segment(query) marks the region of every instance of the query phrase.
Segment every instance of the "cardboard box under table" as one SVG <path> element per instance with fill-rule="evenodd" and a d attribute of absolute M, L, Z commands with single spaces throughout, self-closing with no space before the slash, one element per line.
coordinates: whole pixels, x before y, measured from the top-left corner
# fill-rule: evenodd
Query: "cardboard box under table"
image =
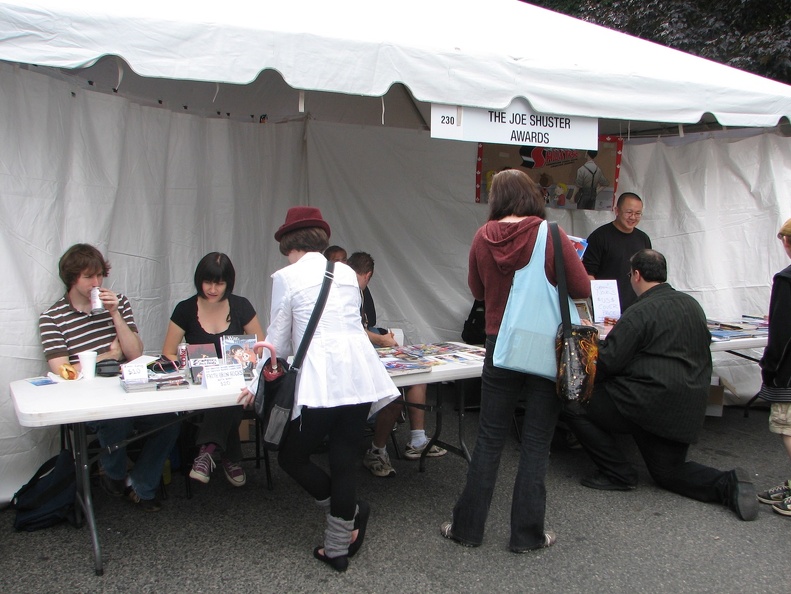
<path fill-rule="evenodd" d="M 720 417 L 723 415 L 724 395 L 725 387 L 718 376 L 712 376 L 707 403 L 706 412 L 706 416 L 713 416 Z"/>

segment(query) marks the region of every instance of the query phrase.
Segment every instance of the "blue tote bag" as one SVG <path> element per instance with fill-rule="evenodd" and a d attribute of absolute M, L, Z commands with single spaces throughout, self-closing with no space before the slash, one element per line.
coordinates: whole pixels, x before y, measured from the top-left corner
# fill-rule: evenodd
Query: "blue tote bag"
<path fill-rule="evenodd" d="M 546 278 L 545 269 L 547 230 L 548 223 L 544 221 L 540 224 L 535 246 L 529 263 L 515 273 L 497 339 L 493 356 L 493 364 L 498 367 L 540 376 L 554 381 L 557 377 L 557 363 L 555 349 L 555 341 L 561 320 L 558 291 Z M 579 313 L 570 298 L 569 305 L 572 324 L 580 324 Z"/>

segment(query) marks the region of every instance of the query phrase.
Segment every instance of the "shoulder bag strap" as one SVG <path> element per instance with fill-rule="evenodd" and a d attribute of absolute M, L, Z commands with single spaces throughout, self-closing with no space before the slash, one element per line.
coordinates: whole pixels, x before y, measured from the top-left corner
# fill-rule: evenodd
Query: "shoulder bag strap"
<path fill-rule="evenodd" d="M 564 337 L 569 338 L 571 335 L 571 326 L 566 279 L 561 240 L 556 222 L 548 222 L 553 242 L 554 259 L 560 310 L 562 323 L 564 331 Z"/>
<path fill-rule="evenodd" d="M 334 261 L 328 261 L 327 264 L 321 289 L 304 334 L 296 353 L 291 368 L 298 372 L 305 356 L 313 335 L 326 303 L 331 283 L 334 277 Z"/>
<path fill-rule="evenodd" d="M 591 190 L 595 189 L 595 176 L 598 171 L 599 167 L 594 164 L 595 169 L 592 172 L 587 166 L 587 165 L 584 166 L 586 170 L 590 172 L 592 176 L 591 185 Z"/>

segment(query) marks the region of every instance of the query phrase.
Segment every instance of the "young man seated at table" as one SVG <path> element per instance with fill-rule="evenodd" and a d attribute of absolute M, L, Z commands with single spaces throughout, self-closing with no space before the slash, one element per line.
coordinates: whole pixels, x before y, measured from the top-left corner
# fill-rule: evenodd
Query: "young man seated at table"
<path fill-rule="evenodd" d="M 402 411 L 403 403 L 400 398 L 378 412 L 375 423 L 372 446 L 364 456 L 363 463 L 376 477 L 394 477 L 397 471 L 392 467 L 386 448 L 387 439 Z M 363 298 L 362 315 L 364 325 L 371 340 L 375 347 L 388 347 L 397 346 L 393 333 L 376 327 L 376 313 L 374 304 L 367 287 L 373 274 L 374 266 L 373 258 L 365 252 L 355 252 L 348 259 L 347 263 L 356 273 Z M 403 456 L 411 460 L 418 460 L 429 441 L 425 433 L 425 410 L 412 406 L 407 406 L 411 430 L 410 439 Z M 427 384 L 419 384 L 408 387 L 405 397 L 407 402 L 425 405 Z M 448 451 L 433 444 L 427 454 L 428 458 L 444 456 Z"/>
<path fill-rule="evenodd" d="M 65 252 L 59 262 L 59 275 L 66 287 L 65 295 L 40 315 L 39 328 L 44 354 L 52 371 L 57 374 L 63 364 L 69 363 L 79 370 L 78 353 L 92 349 L 98 353 L 97 360 L 113 359 L 124 361 L 139 357 L 143 351 L 143 344 L 138 334 L 130 304 L 126 297 L 101 286 L 110 269 L 110 265 L 96 248 L 87 244 L 75 244 Z M 156 494 L 165 460 L 175 444 L 180 428 L 178 423 L 163 428 L 147 438 L 134 467 L 128 474 L 126 448 L 122 447 L 110 454 L 102 453 L 100 460 L 102 468 L 101 483 L 104 489 L 113 496 L 125 496 L 144 511 L 157 511 L 162 507 Z M 147 431 L 168 423 L 175 418 L 171 413 L 130 418 L 101 420 L 87 424 L 95 431 L 103 448 L 128 438 L 135 430 Z M 91 301 L 91 289 L 98 287 L 103 309 L 94 313 Z"/>

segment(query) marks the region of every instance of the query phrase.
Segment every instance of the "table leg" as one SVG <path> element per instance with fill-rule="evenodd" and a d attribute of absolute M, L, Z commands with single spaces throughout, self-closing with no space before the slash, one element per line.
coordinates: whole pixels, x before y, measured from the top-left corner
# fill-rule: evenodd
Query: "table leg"
<path fill-rule="evenodd" d="M 732 355 L 751 361 L 751 362 L 760 363 L 760 359 L 735 351 L 731 350 L 728 350 L 724 352 L 726 352 Z"/>
<path fill-rule="evenodd" d="M 93 547 L 95 572 L 97 576 L 103 575 L 103 565 L 101 553 L 101 548 L 94 513 L 90 482 L 90 461 L 88 453 L 88 447 L 85 424 L 79 423 L 75 424 L 76 439 L 76 449 L 75 454 L 77 499 L 78 503 L 77 516 L 79 521 L 80 510 L 85 517 L 90 531 Z"/>
<path fill-rule="evenodd" d="M 457 391 L 458 397 L 457 401 L 458 411 L 458 420 L 459 424 L 458 429 L 460 447 L 463 453 L 463 456 L 469 464 L 471 461 L 471 456 L 464 439 L 464 421 L 466 405 L 465 402 L 467 387 L 469 384 L 466 380 L 462 380 L 457 386 Z"/>
<path fill-rule="evenodd" d="M 457 402 L 459 406 L 459 446 L 453 445 L 441 440 L 440 439 L 442 427 L 442 395 L 438 386 L 437 391 L 436 400 L 434 405 L 419 405 L 406 402 L 410 406 L 416 406 L 427 411 L 435 411 L 435 431 L 421 454 L 419 465 L 419 472 L 425 472 L 425 461 L 430 448 L 436 444 L 466 459 L 468 463 L 472 460 L 465 442 L 463 429 L 464 413 L 464 388 L 457 386 Z"/>

